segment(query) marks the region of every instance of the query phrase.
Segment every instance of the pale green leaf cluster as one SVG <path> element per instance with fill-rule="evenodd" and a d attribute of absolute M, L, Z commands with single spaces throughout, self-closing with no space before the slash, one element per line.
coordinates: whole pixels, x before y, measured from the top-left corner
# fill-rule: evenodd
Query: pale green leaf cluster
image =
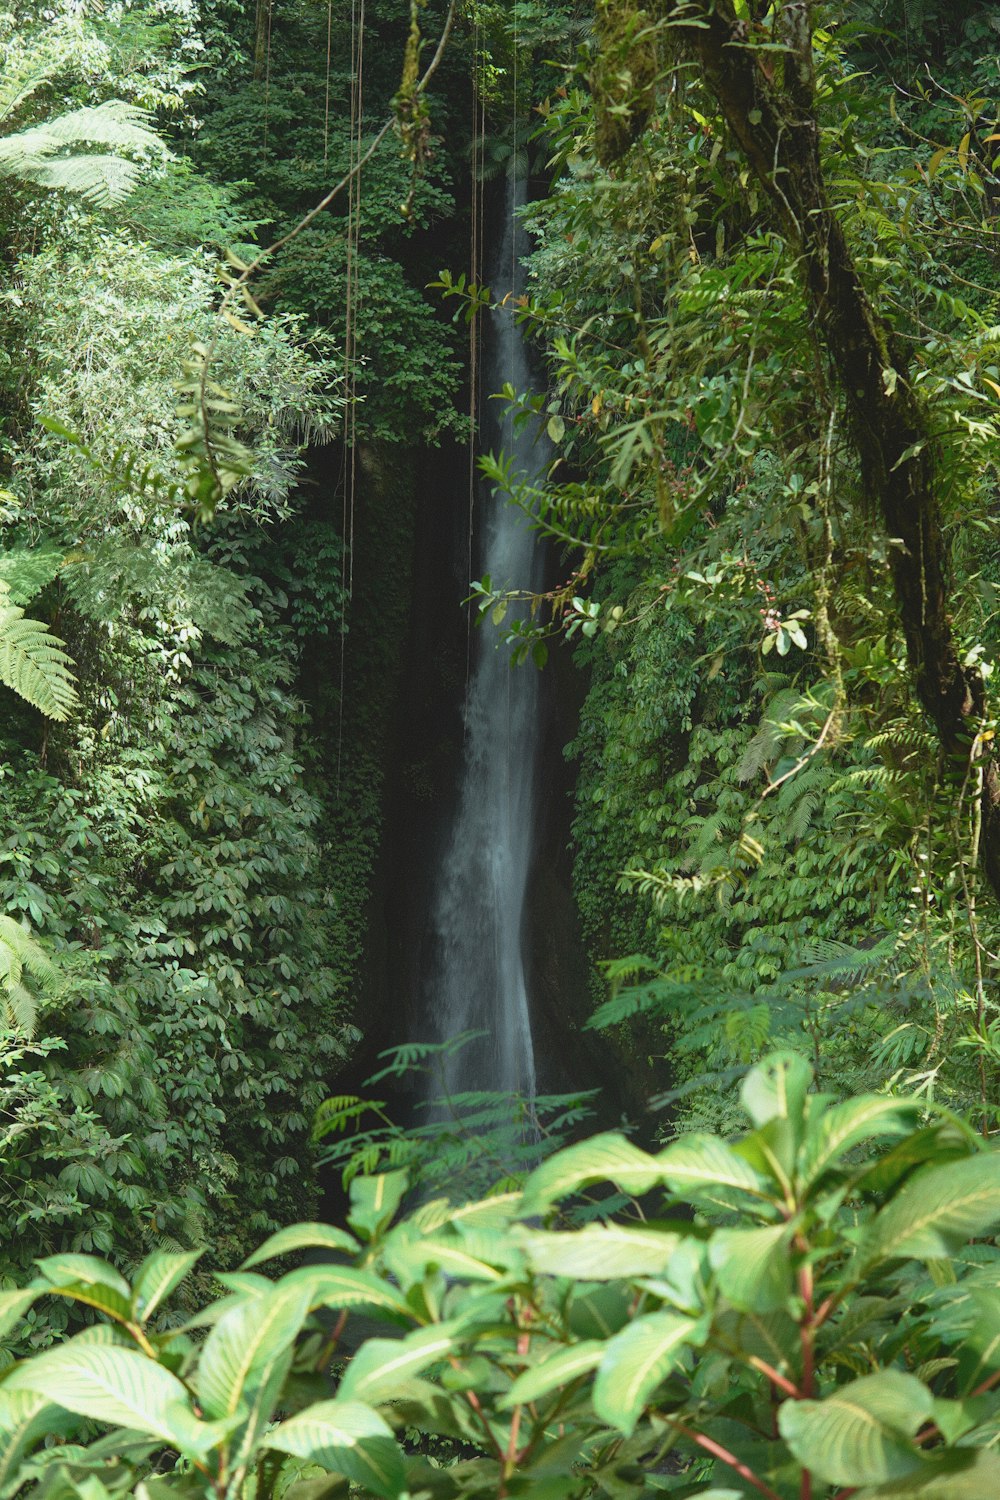
<path fill-rule="evenodd" d="M 831 1500 L 846 1488 L 872 1499 L 985 1500 L 1000 1475 L 994 1444 L 1000 1409 L 1000 1181 L 995 1150 L 944 1111 L 925 1111 L 912 1099 L 872 1095 L 839 1101 L 813 1090 L 809 1064 L 786 1052 L 748 1073 L 741 1095 L 753 1127 L 733 1141 L 688 1135 L 651 1154 L 613 1133 L 578 1143 L 538 1167 L 521 1192 L 464 1204 L 436 1201 L 401 1216 L 408 1182 L 400 1171 L 353 1180 L 347 1229 L 304 1223 L 276 1233 L 237 1272 L 218 1275 L 223 1294 L 183 1322 L 167 1310 L 197 1257 L 157 1252 L 129 1280 L 91 1255 L 48 1256 L 27 1288 L 0 1293 L 0 1330 L 11 1331 L 39 1300 L 56 1295 L 98 1310 L 100 1323 L 0 1373 L 1 1496 L 31 1480 L 40 1499 L 62 1495 L 253 1499 L 294 1494 L 486 1500 L 499 1494 L 637 1500 L 660 1494 L 709 1500 L 761 1492 L 775 1500 Z M 643 1212 L 572 1228 L 582 1188 L 642 1195 Z M 271 1277 L 254 1268 L 302 1249 L 330 1256 Z M 49 1433 L 66 1434 L 70 1447 L 40 1445 Z"/>

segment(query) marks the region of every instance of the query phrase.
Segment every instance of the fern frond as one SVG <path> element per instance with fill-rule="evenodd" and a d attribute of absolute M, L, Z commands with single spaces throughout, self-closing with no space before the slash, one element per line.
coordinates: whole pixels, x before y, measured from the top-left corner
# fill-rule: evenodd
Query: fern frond
<path fill-rule="evenodd" d="M 43 950 L 17 920 L 0 913 L 0 1014 L 6 1028 L 30 1038 L 33 1033 L 37 1015 L 37 997 L 24 981 L 26 973 L 45 989 L 54 985 L 57 976 L 54 967 Z"/>
<path fill-rule="evenodd" d="M 781 727 L 786 720 L 798 714 L 806 703 L 800 691 L 793 688 L 784 688 L 777 692 L 768 705 L 766 713 L 743 754 L 736 770 L 737 780 L 742 783 L 750 781 L 763 770 L 775 758 L 787 736 L 787 731 Z"/>
<path fill-rule="evenodd" d="M 8 119 L 40 89 L 55 79 L 79 54 L 82 37 L 82 27 L 78 16 L 52 20 L 41 34 L 27 42 L 19 56 L 8 53 L 0 73 L 0 121 Z"/>
<path fill-rule="evenodd" d="M 23 609 L 6 601 L 9 597 L 6 584 L 0 584 L 0 681 L 52 720 L 63 721 L 67 719 L 77 703 L 70 657 L 63 648 L 64 643 L 50 632 L 43 622 L 25 617 Z"/>
<path fill-rule="evenodd" d="M 884 967 L 890 962 L 898 947 L 898 936 L 893 933 L 865 950 L 837 940 L 825 939 L 805 944 L 801 952 L 802 966 L 783 975 L 782 980 L 813 979 L 834 979 L 857 982 L 869 971 Z"/>
<path fill-rule="evenodd" d="M 0 553 L 0 590 L 5 584 L 11 603 L 18 606 L 25 606 L 55 577 L 63 562 L 63 552 L 49 543 L 44 542 L 41 546 L 34 548 L 16 548 Z"/>
<path fill-rule="evenodd" d="M 5 985 L 0 993 L 0 1014 L 7 1029 L 29 1038 L 33 1036 L 37 1020 L 38 1006 L 37 998 L 23 983 L 11 986 Z"/>
<path fill-rule="evenodd" d="M 133 188 L 141 167 L 129 158 L 109 153 L 80 152 L 80 146 L 103 145 L 143 154 L 163 154 L 164 148 L 157 135 L 146 127 L 147 113 L 122 101 L 112 100 L 98 106 L 78 109 L 0 139 L 0 175 L 14 176 L 44 187 L 74 192 L 103 207 L 120 202 Z"/>

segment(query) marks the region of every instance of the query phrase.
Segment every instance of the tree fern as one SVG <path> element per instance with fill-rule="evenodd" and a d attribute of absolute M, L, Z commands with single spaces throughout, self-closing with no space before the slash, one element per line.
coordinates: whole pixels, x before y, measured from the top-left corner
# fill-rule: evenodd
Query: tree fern
<path fill-rule="evenodd" d="M 134 153 L 162 155 L 164 149 L 156 134 L 146 127 L 147 113 L 122 101 L 112 100 L 99 105 L 70 111 L 44 123 L 0 138 L 0 175 L 15 177 L 44 187 L 74 192 L 101 206 L 110 206 L 122 200 L 135 184 L 141 165 L 127 157 L 107 152 L 80 152 L 80 146 L 103 145 Z"/>
<path fill-rule="evenodd" d="M 0 590 L 5 584 L 9 594 L 9 603 L 18 606 L 25 606 L 49 583 L 54 579 L 64 561 L 62 550 L 44 540 L 37 548 L 14 548 L 0 553 Z"/>
<path fill-rule="evenodd" d="M 11 603 L 6 582 L 0 580 L 0 681 L 51 719 L 61 721 L 67 719 L 77 703 L 70 658 L 63 648 L 64 643 L 50 632 L 47 626 L 40 621 L 26 617 L 21 607 Z"/>
<path fill-rule="evenodd" d="M 55 970 L 44 952 L 19 923 L 11 917 L 0 914 L 0 1019 L 4 1028 L 30 1038 L 34 1030 L 37 1011 L 37 996 L 25 980 L 30 977 L 42 989 L 51 986 L 55 978 Z"/>

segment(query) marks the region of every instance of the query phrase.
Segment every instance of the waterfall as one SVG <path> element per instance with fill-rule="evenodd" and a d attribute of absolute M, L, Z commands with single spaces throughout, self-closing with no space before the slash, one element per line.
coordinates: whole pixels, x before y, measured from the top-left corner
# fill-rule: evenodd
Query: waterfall
<path fill-rule="evenodd" d="M 538 674 L 531 664 L 514 668 L 489 618 L 475 636 L 476 654 L 465 701 L 465 755 L 457 810 L 431 905 L 436 959 L 429 1000 L 439 1035 L 449 1039 L 469 1029 L 489 1033 L 450 1057 L 444 1081 L 448 1092 L 488 1089 L 534 1094 L 535 1068 L 522 939 L 523 914 L 532 853 L 538 743 Z M 529 518 L 501 492 L 482 495 L 485 518 L 480 545 L 480 568 L 496 589 L 540 586 L 541 556 Z M 493 311 L 484 372 L 488 391 L 499 391 L 507 381 L 519 392 L 530 388 L 530 373 L 523 339 L 510 299 Z M 523 287 L 521 260 L 528 244 L 516 214 L 524 193 L 511 176 L 508 185 L 505 232 L 491 279 L 495 304 L 507 289 L 517 294 Z M 487 439 L 514 459 L 514 472 L 532 480 L 547 459 L 544 438 L 525 426 L 515 431 L 509 416 L 494 423 Z"/>

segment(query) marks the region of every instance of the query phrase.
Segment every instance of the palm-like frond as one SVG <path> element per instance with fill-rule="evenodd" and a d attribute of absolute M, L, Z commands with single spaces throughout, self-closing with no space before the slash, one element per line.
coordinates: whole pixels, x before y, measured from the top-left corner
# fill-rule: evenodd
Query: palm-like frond
<path fill-rule="evenodd" d="M 112 100 L 100 105 L 73 110 L 46 122 L 0 138 L 0 175 L 16 177 L 49 188 L 58 188 L 78 194 L 102 206 L 112 205 L 126 196 L 134 184 L 140 168 L 134 160 L 108 152 L 90 152 L 77 149 L 97 144 L 133 152 L 162 154 L 163 146 L 156 134 L 147 127 L 148 113 L 123 101 Z"/>
<path fill-rule="evenodd" d="M 6 585 L 10 597 L 9 602 L 15 605 L 26 606 L 45 587 L 55 578 L 64 561 L 63 551 L 47 541 L 43 541 L 39 546 L 31 548 L 24 547 L 12 548 L 0 552 L 0 587 Z"/>
<path fill-rule="evenodd" d="M 37 1011 L 37 997 L 25 982 L 26 975 L 43 987 L 50 987 L 56 979 L 55 970 L 45 953 L 16 920 L 0 913 L 0 1022 L 6 1028 L 30 1037 L 34 1028 Z"/>
<path fill-rule="evenodd" d="M 43 32 L 25 44 L 20 52 L 5 57 L 0 77 L 0 121 L 10 118 L 40 89 L 57 77 L 79 54 L 82 37 L 82 27 L 78 17 L 65 17 L 50 23 Z"/>
<path fill-rule="evenodd" d="M 66 720 L 77 702 L 71 669 L 72 664 L 61 640 L 52 634 L 43 622 L 25 617 L 23 609 L 9 602 L 7 587 L 0 580 L 0 681 L 50 718 L 59 721 Z"/>

